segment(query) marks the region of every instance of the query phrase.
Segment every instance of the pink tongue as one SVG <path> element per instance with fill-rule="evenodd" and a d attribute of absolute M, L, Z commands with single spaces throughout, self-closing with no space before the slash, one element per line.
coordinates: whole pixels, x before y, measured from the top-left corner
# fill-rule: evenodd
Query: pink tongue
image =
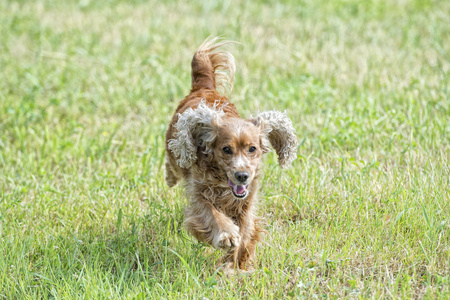
<path fill-rule="evenodd" d="M 246 191 L 246 187 L 243 185 L 234 185 L 229 179 L 228 182 L 229 186 L 233 188 L 234 192 L 239 195 L 244 193 Z"/>
<path fill-rule="evenodd" d="M 246 189 L 244 185 L 238 185 L 240 186 L 233 187 L 237 195 L 238 193 L 239 195 L 244 193 Z"/>

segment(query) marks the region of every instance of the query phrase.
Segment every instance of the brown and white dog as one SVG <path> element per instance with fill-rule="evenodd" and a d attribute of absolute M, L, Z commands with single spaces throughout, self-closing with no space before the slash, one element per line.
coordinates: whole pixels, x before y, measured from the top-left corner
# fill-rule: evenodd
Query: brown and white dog
<path fill-rule="evenodd" d="M 275 149 L 281 167 L 289 167 L 296 156 L 297 140 L 292 123 L 285 113 L 274 111 L 263 112 L 250 119 L 244 119 L 240 117 L 234 105 L 217 91 L 227 85 L 232 88 L 235 68 L 234 59 L 230 53 L 213 51 L 227 42 L 217 43 L 217 37 L 205 41 L 198 49 L 192 60 L 192 88 L 190 93 L 178 106 L 166 133 L 166 181 L 170 188 L 177 184 L 181 179 L 185 180 L 187 193 L 190 204 L 185 210 L 185 225 L 188 231 L 199 240 L 227 252 L 225 260 L 228 269 L 248 269 L 251 265 L 259 235 L 262 230 L 258 225 L 255 211 L 258 200 L 257 193 L 262 154 L 270 151 L 270 146 Z"/>

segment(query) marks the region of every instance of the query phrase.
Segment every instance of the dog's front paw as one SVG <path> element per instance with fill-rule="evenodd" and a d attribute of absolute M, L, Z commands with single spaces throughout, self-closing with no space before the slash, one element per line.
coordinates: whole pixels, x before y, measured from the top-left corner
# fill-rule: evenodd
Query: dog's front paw
<path fill-rule="evenodd" d="M 216 236 L 213 241 L 213 246 L 218 249 L 226 250 L 227 251 L 235 248 L 240 244 L 241 238 L 238 232 L 233 233 L 227 232 L 222 232 Z"/>

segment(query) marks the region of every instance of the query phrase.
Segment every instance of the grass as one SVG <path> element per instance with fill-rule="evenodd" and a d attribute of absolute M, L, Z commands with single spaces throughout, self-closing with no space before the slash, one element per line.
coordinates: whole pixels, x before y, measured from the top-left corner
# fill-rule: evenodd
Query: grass
<path fill-rule="evenodd" d="M 198 1 L 192 4 L 180 1 L 0 1 L 0 299 L 62 299 L 245 298 L 450 298 L 450 175 L 449 24 L 450 6 L 448 1 L 274 1 L 232 2 Z M 197 46 L 209 35 L 221 35 L 243 43 L 231 49 L 237 60 L 237 78 L 231 98 L 245 117 L 258 110 L 287 110 L 294 123 L 300 142 L 297 159 L 290 170 L 280 171 L 273 153 L 266 156 L 259 211 L 268 233 L 257 249 L 256 273 L 226 278 L 217 272 L 221 254 L 189 237 L 182 225 L 185 200 L 182 188 L 168 189 L 164 181 L 164 132 L 177 103 L 190 89 L 190 59 Z"/>

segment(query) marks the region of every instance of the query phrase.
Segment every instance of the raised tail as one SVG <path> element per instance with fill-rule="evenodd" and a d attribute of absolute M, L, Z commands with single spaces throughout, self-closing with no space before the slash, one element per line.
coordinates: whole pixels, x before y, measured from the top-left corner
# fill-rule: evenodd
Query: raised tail
<path fill-rule="evenodd" d="M 234 57 L 231 53 L 223 51 L 221 52 L 212 52 L 216 49 L 225 44 L 234 43 L 233 41 L 229 41 L 217 42 L 219 37 L 206 39 L 200 46 L 194 55 L 191 65 L 192 69 L 192 92 L 202 88 L 216 90 L 223 95 L 227 92 L 231 92 L 234 83 L 235 63 Z"/>

